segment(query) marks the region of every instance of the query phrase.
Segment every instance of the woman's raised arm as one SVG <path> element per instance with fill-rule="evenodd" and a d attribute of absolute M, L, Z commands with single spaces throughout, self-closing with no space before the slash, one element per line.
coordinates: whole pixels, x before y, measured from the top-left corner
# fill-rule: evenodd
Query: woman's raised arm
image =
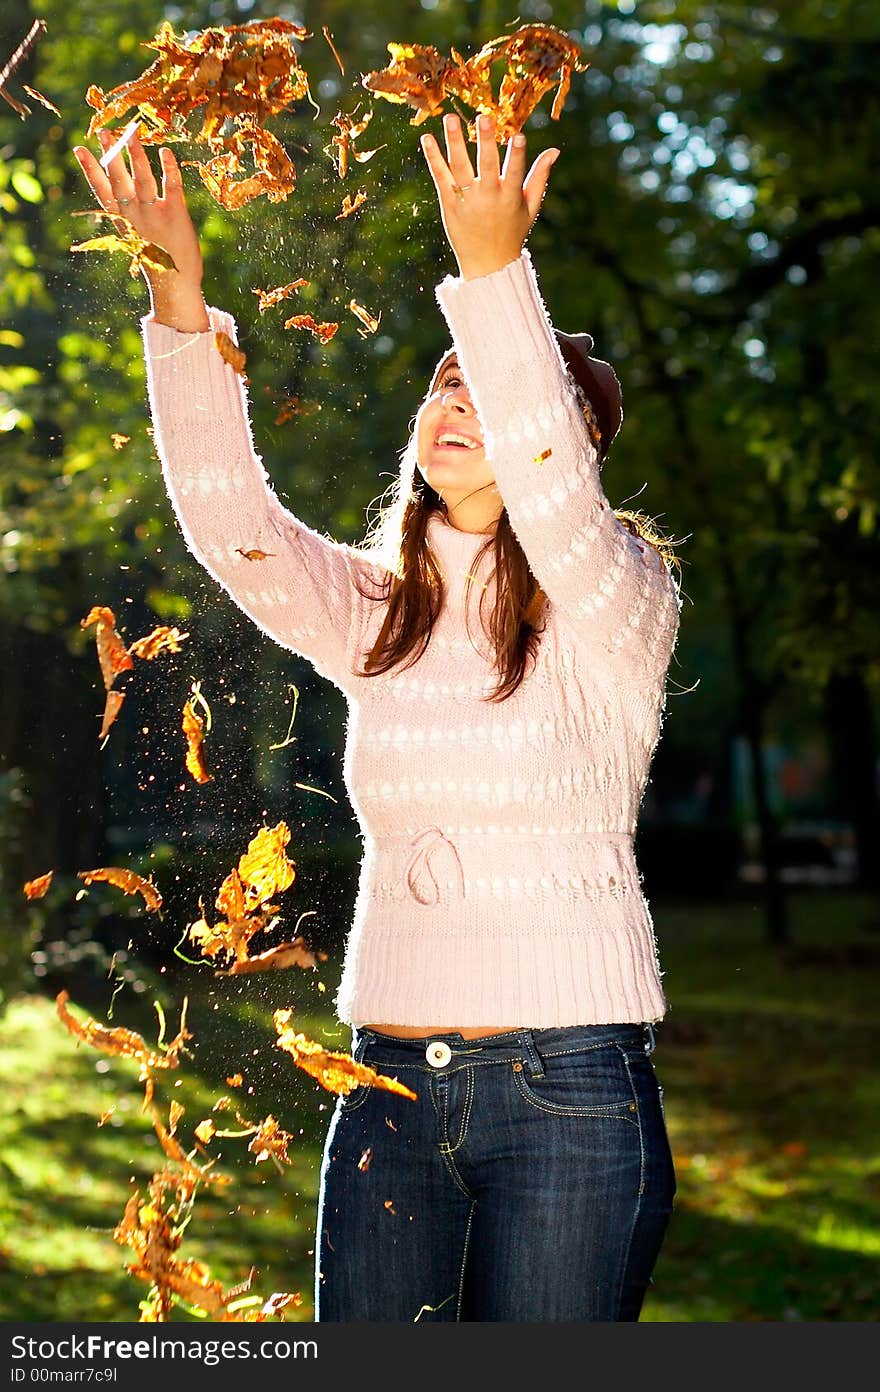
<path fill-rule="evenodd" d="M 512 139 L 502 171 L 491 121 L 478 123 L 477 171 L 473 170 L 457 117 L 445 118 L 448 164 L 432 136 L 422 136 L 422 145 L 438 194 L 444 226 L 459 265 L 460 278 L 447 277 L 437 291 L 484 433 L 485 447 L 514 532 L 542 588 L 584 643 L 604 659 L 612 658 L 617 679 L 650 688 L 665 676 L 678 628 L 680 600 L 672 575 L 655 548 L 634 535 L 616 518 L 601 485 L 597 456 L 541 297 L 524 241 L 538 213 L 555 151 L 544 151 L 526 176 L 525 140 Z"/>
<path fill-rule="evenodd" d="M 98 201 L 107 211 L 123 213 L 142 236 L 167 250 L 178 269 L 148 274 L 153 311 L 142 322 L 154 436 L 168 493 L 189 549 L 243 611 L 276 642 L 308 658 L 320 673 L 348 691 L 362 605 L 354 576 L 361 562 L 352 548 L 317 533 L 284 508 L 272 489 L 252 442 L 244 383 L 215 347 L 214 333 L 223 332 L 236 341 L 232 316 L 206 307 L 202 294 L 202 260 L 197 236 L 186 206 L 179 167 L 170 150 L 162 150 L 163 190 L 159 192 L 145 151 L 136 139 L 130 144 L 130 165 L 117 155 L 107 171 L 81 146 L 74 152 Z M 104 148 L 112 144 L 112 136 L 101 133 Z"/>

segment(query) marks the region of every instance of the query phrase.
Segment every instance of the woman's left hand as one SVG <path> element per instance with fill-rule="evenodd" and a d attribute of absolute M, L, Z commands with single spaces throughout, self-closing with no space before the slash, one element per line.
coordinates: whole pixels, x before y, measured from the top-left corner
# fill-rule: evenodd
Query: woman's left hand
<path fill-rule="evenodd" d="M 477 122 L 477 174 L 473 169 L 459 116 L 449 114 L 443 118 L 448 159 L 444 159 L 434 135 L 422 135 L 421 144 L 438 196 L 444 228 L 464 280 L 487 275 L 518 259 L 542 203 L 552 165 L 561 151 L 549 149 L 537 157 L 526 177 L 526 137 L 521 133 L 510 138 L 502 170 L 491 116 L 480 116 Z"/>

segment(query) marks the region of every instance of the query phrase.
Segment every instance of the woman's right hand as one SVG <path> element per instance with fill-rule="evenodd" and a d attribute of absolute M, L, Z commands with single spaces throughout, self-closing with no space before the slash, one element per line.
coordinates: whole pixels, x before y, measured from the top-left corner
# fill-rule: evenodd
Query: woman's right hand
<path fill-rule="evenodd" d="M 147 154 L 137 135 L 128 144 L 129 165 L 121 152 L 112 160 L 106 171 L 85 146 L 74 147 L 74 154 L 99 205 L 110 214 L 118 213 L 125 217 L 145 241 L 154 243 L 169 253 L 175 265 L 175 271 L 144 270 L 156 318 L 173 327 L 189 332 L 204 331 L 210 327 L 201 291 L 203 263 L 197 234 L 186 204 L 180 168 L 171 149 L 161 149 L 162 189 L 160 194 Z M 102 130 L 97 133 L 103 150 L 109 149 L 118 137 L 118 133 Z"/>

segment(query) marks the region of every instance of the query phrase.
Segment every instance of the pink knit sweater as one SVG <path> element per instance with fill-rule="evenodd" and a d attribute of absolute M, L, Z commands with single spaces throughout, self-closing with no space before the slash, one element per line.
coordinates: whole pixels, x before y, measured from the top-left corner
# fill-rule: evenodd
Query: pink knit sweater
<path fill-rule="evenodd" d="M 447 277 L 436 290 L 484 431 L 485 445 L 515 534 L 551 604 L 536 661 L 513 697 L 494 705 L 482 699 L 498 682 L 476 608 L 481 585 L 490 586 L 483 610 L 492 613 L 491 554 L 469 588 L 465 581 L 485 535 L 461 533 L 434 513 L 427 534 L 447 584 L 446 601 L 427 650 L 414 667 L 367 678 L 356 674 L 381 627 L 384 605 L 359 596 L 354 576 L 385 574 L 374 556 L 318 534 L 281 506 L 253 449 L 243 384 L 217 352 L 211 333 L 185 334 L 144 319 L 150 405 L 167 488 L 188 546 L 201 563 L 263 631 L 310 662 L 346 694 L 349 708 L 343 775 L 364 839 L 359 887 L 336 1004 L 342 1022 L 425 1026 L 548 1026 L 659 1020 L 666 1011 L 652 924 L 633 853 L 633 835 L 665 704 L 665 679 L 678 628 L 679 598 L 670 573 L 656 552 L 617 522 L 601 487 L 595 454 L 543 305 L 527 251 L 519 260 L 472 282 Z M 231 316 L 211 309 L 211 325 L 236 337 Z M 271 554 L 250 562 L 240 552 L 256 548 Z M 472 642 L 466 631 L 464 606 L 470 594 Z"/>

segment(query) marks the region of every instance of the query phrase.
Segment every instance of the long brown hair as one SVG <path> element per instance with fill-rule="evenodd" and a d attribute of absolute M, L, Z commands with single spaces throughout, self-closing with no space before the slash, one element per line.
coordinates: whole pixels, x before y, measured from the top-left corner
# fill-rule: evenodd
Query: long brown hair
<path fill-rule="evenodd" d="M 372 594 L 358 587 L 363 597 L 388 604 L 382 626 L 359 675 L 380 676 L 404 661 L 407 670 L 424 654 L 444 601 L 444 582 L 426 539 L 429 517 L 434 511 L 445 517 L 445 502 L 423 477 L 417 465 L 415 436 L 413 432 L 401 456 L 401 467 L 358 550 L 369 560 L 375 559 L 388 572 Z M 476 554 L 471 572 L 475 574 L 483 557 L 492 550 L 494 563 L 495 601 L 487 631 L 483 619 L 484 589 L 479 602 L 479 616 L 495 653 L 493 664 L 500 674 L 499 684 L 485 699 L 497 703 L 512 696 L 524 678 L 528 659 L 536 659 L 540 638 L 546 624 L 547 596 L 533 574 L 503 507 L 494 530 Z M 673 541 L 659 533 L 652 519 L 642 512 L 618 511 L 614 515 L 634 534 L 654 546 L 672 571 L 680 568 Z"/>

